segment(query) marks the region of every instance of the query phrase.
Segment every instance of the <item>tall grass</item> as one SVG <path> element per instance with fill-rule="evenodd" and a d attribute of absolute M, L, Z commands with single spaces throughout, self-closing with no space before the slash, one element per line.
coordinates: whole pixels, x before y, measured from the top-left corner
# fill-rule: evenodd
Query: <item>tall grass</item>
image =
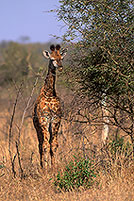
<path fill-rule="evenodd" d="M 9 153 L 8 151 L 9 129 L 11 116 L 12 112 L 11 108 L 13 101 L 11 101 L 11 105 L 9 105 L 10 110 L 6 107 L 0 111 L 1 122 L 0 123 L 0 196 L 0 200 L 49 200 L 47 201 L 56 200 L 56 201 L 63 200 L 81 200 L 79 201 L 88 200 L 112 200 L 110 201 L 116 200 L 120 201 L 125 200 L 133 200 L 134 194 L 134 171 L 133 156 L 131 150 L 131 144 L 122 138 L 120 134 L 116 139 L 112 138 L 104 147 L 100 147 L 101 141 L 100 130 L 95 130 L 89 125 L 78 125 L 74 122 L 67 119 L 62 119 L 61 125 L 58 138 L 59 146 L 56 156 L 56 166 L 54 172 L 50 170 L 46 173 L 41 169 L 39 163 L 38 142 L 35 130 L 33 126 L 31 117 L 32 113 L 32 107 L 33 99 L 30 106 L 23 124 L 20 139 L 19 151 L 24 177 L 21 179 L 21 169 L 16 159 L 14 165 L 15 165 L 16 177 L 14 178 L 12 173 Z M 18 126 L 21 121 L 21 116 L 24 106 L 24 99 L 20 97 L 19 102 L 14 119 L 12 134 L 11 151 L 13 155 L 16 152 L 15 141 L 18 135 Z M 68 96 L 63 90 L 62 97 L 65 103 Z M 114 129 L 111 129 L 113 133 L 114 135 Z"/>

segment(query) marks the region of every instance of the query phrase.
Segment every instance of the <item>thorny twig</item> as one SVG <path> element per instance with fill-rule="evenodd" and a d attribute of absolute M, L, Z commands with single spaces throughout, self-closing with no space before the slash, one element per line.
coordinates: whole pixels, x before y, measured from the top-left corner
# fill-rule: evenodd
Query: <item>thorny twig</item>
<path fill-rule="evenodd" d="M 14 166 L 14 164 L 16 156 L 12 157 L 11 149 L 11 145 L 12 131 L 13 122 L 15 113 L 18 100 L 21 90 L 23 83 L 24 82 L 22 82 L 19 88 L 16 98 L 14 105 L 12 114 L 10 123 L 9 132 L 9 145 L 8 149 L 11 162 L 12 167 L 12 171 L 14 175 L 15 178 L 16 172 Z"/>
<path fill-rule="evenodd" d="M 25 108 L 22 116 L 21 123 L 19 127 L 18 141 L 18 143 L 17 141 L 19 147 L 20 142 L 20 137 L 23 124 L 26 112 L 28 110 L 30 103 L 31 100 L 36 86 L 38 82 L 38 76 L 35 81 L 34 85 L 32 89 L 32 91 L 28 100 Z"/>
<path fill-rule="evenodd" d="M 35 88 L 38 82 L 38 77 L 37 77 L 34 84 L 32 91 L 28 100 L 22 116 L 21 123 L 19 127 L 18 126 L 19 131 L 18 136 L 18 140 L 16 140 L 16 152 L 12 160 L 12 156 L 10 148 L 11 142 L 12 133 L 12 129 L 13 121 L 16 109 L 16 107 L 20 93 L 21 87 L 22 89 L 22 83 L 18 91 L 16 99 L 13 110 L 13 114 L 12 114 L 10 126 L 9 133 L 9 152 L 12 166 L 12 170 L 15 178 L 16 174 L 16 172 L 14 167 L 14 163 L 17 155 L 18 155 L 18 161 L 21 173 L 21 178 L 25 177 L 24 176 L 22 167 L 21 162 L 20 154 L 19 150 L 20 140 L 21 133 L 24 120 L 26 112 L 29 107 L 30 102 L 32 98 L 34 91 Z"/>

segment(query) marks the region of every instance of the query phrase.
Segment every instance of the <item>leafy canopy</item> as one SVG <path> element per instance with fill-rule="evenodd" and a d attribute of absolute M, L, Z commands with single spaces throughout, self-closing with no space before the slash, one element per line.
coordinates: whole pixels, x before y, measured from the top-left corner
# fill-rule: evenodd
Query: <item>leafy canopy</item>
<path fill-rule="evenodd" d="M 107 96 L 109 95 L 118 94 L 133 93 L 134 89 L 134 82 L 133 53 L 133 29 L 134 25 L 133 20 L 133 6 L 131 0 L 102 0 L 98 1 L 94 0 L 80 0 L 82 1 L 74 0 L 60 0 L 60 7 L 57 11 L 59 19 L 64 21 L 68 25 L 68 30 L 64 37 L 70 40 L 78 38 L 77 48 L 77 52 L 73 55 L 73 65 L 75 70 L 75 74 L 81 84 L 81 89 L 89 95 L 93 92 L 97 92 L 93 94 L 95 94 L 100 97 L 104 92 Z M 74 64 L 75 60 L 77 62 Z"/>
<path fill-rule="evenodd" d="M 59 20 L 63 20 L 68 27 L 68 29 L 64 36 L 65 40 L 72 42 L 74 48 L 69 57 L 70 66 L 69 71 L 69 80 L 81 96 L 80 97 L 86 96 L 90 99 L 86 102 L 96 103 L 100 106 L 105 104 L 105 109 L 109 111 L 109 117 L 110 123 L 119 127 L 130 136 L 133 144 L 133 153 L 134 151 L 134 66 L 133 35 L 134 25 L 133 4 L 133 0 L 79 0 L 60 0 L 60 6 L 57 12 Z"/>

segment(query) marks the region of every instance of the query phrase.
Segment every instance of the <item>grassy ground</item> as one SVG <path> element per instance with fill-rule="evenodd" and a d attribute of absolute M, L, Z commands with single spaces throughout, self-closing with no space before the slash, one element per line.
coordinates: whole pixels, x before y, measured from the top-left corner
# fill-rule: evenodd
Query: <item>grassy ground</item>
<path fill-rule="evenodd" d="M 12 179 L 10 173 L 6 171 L 4 176 L 2 176 L 1 180 L 0 199 L 3 200 L 38 200 L 45 201 L 43 200 L 49 201 L 54 200 L 58 201 L 63 200 L 70 201 L 74 200 L 87 201 L 89 200 L 94 201 L 100 201 L 104 200 L 109 201 L 130 201 L 134 200 L 134 187 L 133 182 L 134 177 L 133 177 L 127 173 L 123 175 L 122 176 L 122 177 L 115 180 L 108 181 L 108 179 L 106 176 L 102 175 L 101 180 L 100 178 L 102 186 L 97 188 L 92 188 L 88 190 L 85 190 L 81 189 L 80 192 L 76 191 L 68 192 L 64 193 L 64 192 L 57 193 L 54 188 L 52 182 L 48 180 L 52 177 L 51 173 L 44 175 L 42 173 L 38 174 L 38 176 L 31 177 L 21 180 L 18 178 Z M 127 177 L 131 176 L 131 179 Z"/>
<path fill-rule="evenodd" d="M 14 164 L 16 173 L 16 178 L 13 177 L 9 152 L 9 127 L 11 119 L 12 109 L 9 104 L 8 110 L 5 106 L 2 110 L 5 100 L 1 100 L 0 125 L 0 201 L 8 200 L 29 201 L 35 200 L 44 201 L 52 201 L 50 200 L 59 201 L 103 201 L 134 201 L 134 167 L 132 163 L 126 167 L 122 165 L 121 170 L 118 176 L 116 169 L 118 164 L 114 164 L 110 167 L 110 171 L 106 173 L 104 170 L 99 172 L 99 176 L 98 178 L 99 185 L 95 185 L 90 189 L 86 190 L 82 188 L 81 189 L 68 192 L 59 192 L 54 188 L 53 182 L 58 170 L 62 171 L 67 163 L 73 158 L 73 155 L 78 155 L 78 153 L 83 153 L 83 139 L 79 134 L 75 135 L 76 131 L 80 133 L 82 129 L 87 133 L 88 138 L 84 140 L 84 142 L 87 153 L 91 154 L 91 150 L 94 150 L 95 153 L 99 153 L 100 147 L 100 130 L 94 133 L 94 129 L 89 126 L 81 127 L 77 127 L 75 123 L 70 123 L 63 119 L 60 127 L 58 140 L 59 142 L 59 147 L 56 156 L 56 166 L 54 172 L 50 171 L 46 173 L 42 171 L 39 165 L 39 160 L 38 145 L 36 133 L 34 128 L 33 128 L 31 116 L 27 115 L 27 117 L 24 122 L 23 128 L 21 134 L 19 150 L 21 159 L 21 163 L 23 171 L 24 177 L 22 180 L 20 176 L 21 172 L 17 157 Z M 16 113 L 12 130 L 12 134 L 10 147 L 12 158 L 16 152 L 15 141 L 18 135 L 18 131 L 17 126 L 20 122 L 19 117 L 21 113 L 20 109 L 18 106 Z M 62 93 L 62 97 L 65 101 L 67 98 L 67 94 Z M 29 111 L 32 111 L 32 106 Z"/>

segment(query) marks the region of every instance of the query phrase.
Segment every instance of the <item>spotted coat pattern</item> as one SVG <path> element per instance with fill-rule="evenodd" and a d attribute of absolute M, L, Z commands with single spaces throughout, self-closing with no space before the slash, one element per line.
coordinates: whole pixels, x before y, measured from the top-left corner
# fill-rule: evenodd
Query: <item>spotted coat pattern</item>
<path fill-rule="evenodd" d="M 50 58 L 49 64 L 48 73 L 45 80 L 44 85 L 42 88 L 34 106 L 33 119 L 34 126 L 36 130 L 39 144 L 40 162 L 41 167 L 46 168 L 54 166 L 55 162 L 55 153 L 57 149 L 58 145 L 58 143 L 57 139 L 59 127 L 60 125 L 62 112 L 61 109 L 60 99 L 57 97 L 55 89 L 56 69 L 53 65 L 51 60 Z M 54 52 L 52 52 L 52 58 L 54 58 Z M 58 67 L 61 67 L 61 63 L 60 66 Z M 62 56 L 58 57 L 61 58 L 61 57 Z M 57 59 L 58 55 L 56 58 Z"/>

